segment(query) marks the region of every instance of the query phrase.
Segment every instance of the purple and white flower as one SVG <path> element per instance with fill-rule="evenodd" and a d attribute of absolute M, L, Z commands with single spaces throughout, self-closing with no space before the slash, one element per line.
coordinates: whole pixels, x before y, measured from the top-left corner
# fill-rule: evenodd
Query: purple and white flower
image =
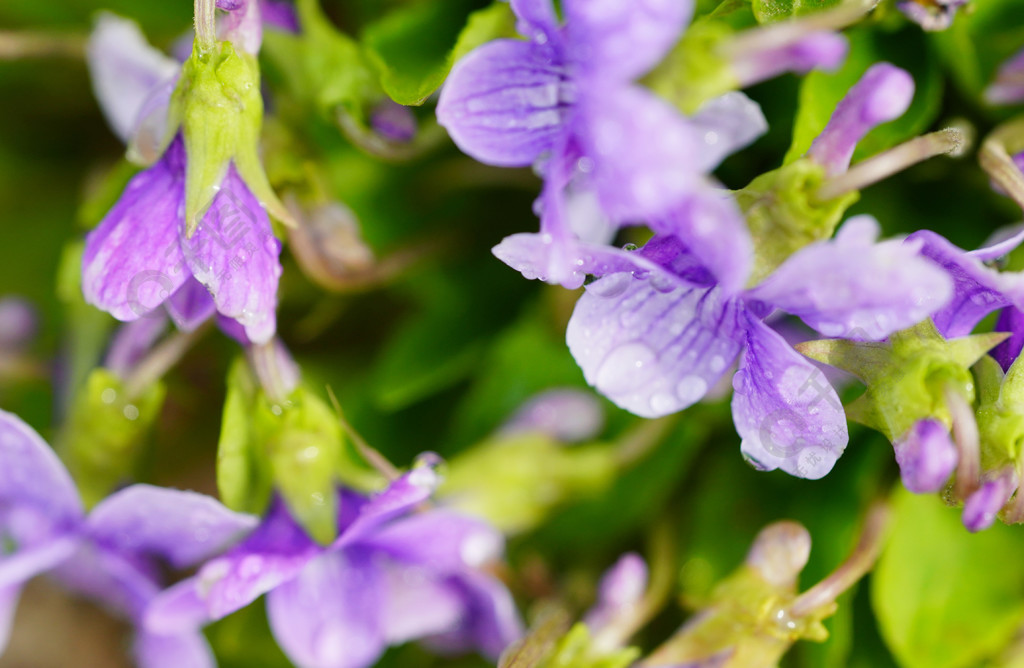
<path fill-rule="evenodd" d="M 256 526 L 257 518 L 229 511 L 213 498 L 192 492 L 135 485 L 113 494 L 86 515 L 77 491 L 66 469 L 34 430 L 12 414 L 0 410 L 0 539 L 0 650 L 6 642 L 22 585 L 36 575 L 48 572 L 70 588 L 91 597 L 136 626 L 134 653 L 140 666 L 147 668 L 203 667 L 215 665 L 212 654 L 201 633 L 191 630 L 165 634 L 144 629 L 141 624 L 143 612 L 161 589 L 161 566 L 188 569 L 229 547 Z"/>

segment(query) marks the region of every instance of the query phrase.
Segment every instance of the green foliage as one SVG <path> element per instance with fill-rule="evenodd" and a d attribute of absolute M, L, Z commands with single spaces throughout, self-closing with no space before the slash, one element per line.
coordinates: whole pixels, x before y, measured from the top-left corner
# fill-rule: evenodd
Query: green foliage
<path fill-rule="evenodd" d="M 752 0 L 752 8 L 758 23 L 769 23 L 786 19 L 814 13 L 821 10 L 838 6 L 842 0 Z"/>
<path fill-rule="evenodd" d="M 1019 527 L 995 526 L 987 531 L 972 535 L 964 531 L 957 515 L 933 496 L 916 496 L 901 490 L 894 497 L 894 522 L 892 536 L 871 580 L 872 601 L 883 637 L 901 665 L 907 668 L 955 668 L 975 666 L 996 654 L 1016 633 L 1024 617 L 1024 570 L 1012 556 L 1024 549 L 1024 537 Z"/>

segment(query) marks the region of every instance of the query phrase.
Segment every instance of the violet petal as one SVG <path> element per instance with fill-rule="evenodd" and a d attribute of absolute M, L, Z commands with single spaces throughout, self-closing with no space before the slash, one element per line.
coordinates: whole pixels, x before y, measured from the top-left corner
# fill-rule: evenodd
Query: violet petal
<path fill-rule="evenodd" d="M 907 433 L 893 443 L 896 458 L 904 485 L 910 491 L 916 493 L 932 493 L 941 490 L 955 469 L 959 458 L 958 450 L 952 440 L 948 429 L 941 423 L 933 419 L 924 419 L 916 422 Z"/>

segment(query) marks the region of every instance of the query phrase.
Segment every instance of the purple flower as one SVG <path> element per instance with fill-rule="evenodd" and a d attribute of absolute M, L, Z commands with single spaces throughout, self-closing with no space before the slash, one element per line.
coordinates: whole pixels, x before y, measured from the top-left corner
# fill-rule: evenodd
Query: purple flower
<path fill-rule="evenodd" d="M 546 434 L 559 441 L 567 443 L 578 443 L 594 438 L 598 435 L 604 426 L 605 418 L 601 404 L 597 397 L 589 392 L 566 388 L 549 390 L 534 396 L 520 407 L 502 426 L 499 433 L 503 434 L 534 433 Z"/>
<path fill-rule="evenodd" d="M 751 141 L 766 128 L 758 106 L 737 93 L 712 103 L 707 112 L 689 121 L 664 100 L 630 82 L 656 65 L 678 39 L 693 9 L 689 2 L 592 2 L 572 0 L 563 3 L 565 25 L 558 24 L 551 0 L 524 0 L 511 3 L 528 41 L 497 40 L 475 50 L 454 67 L 438 101 L 437 116 L 462 151 L 483 162 L 504 167 L 538 164 L 546 182 L 538 204 L 542 230 L 524 263 L 515 238 L 494 252 L 515 268 L 554 283 L 576 288 L 583 282 L 571 255 L 575 240 L 565 209 L 564 191 L 571 186 L 594 191 L 603 211 L 617 225 L 647 222 L 660 231 L 674 234 L 697 248 L 710 247 L 709 258 L 722 257 L 715 244 L 728 236 L 736 253 L 721 265 L 708 263 L 728 283 L 732 274 L 743 273 L 750 254 L 740 247 L 745 239 L 741 225 L 698 231 L 680 211 L 690 200 L 715 196 L 704 174 L 727 154 Z"/>
<path fill-rule="evenodd" d="M 622 615 L 627 615 L 639 605 L 647 589 L 649 575 L 647 566 L 642 557 L 635 553 L 626 553 L 602 577 L 599 585 L 598 598 L 595 604 L 587 613 L 584 620 L 593 635 L 597 635 L 604 627 L 612 623 Z"/>
<path fill-rule="evenodd" d="M 186 236 L 183 212 L 185 193 L 185 153 L 181 137 L 176 138 L 156 164 L 132 178 L 117 204 L 88 236 L 83 261 L 83 291 L 86 301 L 125 321 L 137 320 L 165 304 L 186 323 L 201 317 L 210 305 L 196 288 L 200 283 L 212 296 L 216 311 L 241 323 L 252 342 L 265 343 L 274 335 L 277 284 L 282 270 L 279 260 L 281 245 L 272 232 L 266 212 L 233 166 L 229 168 L 219 191 L 192 238 Z"/>
<path fill-rule="evenodd" d="M 900 468 L 901 477 L 906 488 L 915 493 L 930 493 L 940 491 L 955 469 L 959 460 L 958 450 L 945 426 L 935 419 L 928 418 L 917 421 L 906 434 L 893 443 L 896 461 Z"/>
<path fill-rule="evenodd" d="M 735 294 L 726 293 L 678 239 L 657 236 L 638 253 L 612 252 L 588 257 L 587 271 L 604 277 L 589 285 L 577 304 L 567 330 L 567 344 L 589 383 L 619 406 L 643 417 L 656 417 L 679 411 L 699 401 L 740 356 L 739 370 L 734 378 L 733 415 L 745 455 L 758 469 L 780 468 L 800 477 L 819 478 L 829 471 L 847 443 L 847 425 L 840 401 L 820 370 L 790 347 L 782 337 L 762 321 L 774 307 L 795 315 L 824 335 L 877 341 L 930 315 L 947 302 L 953 289 L 943 269 L 918 256 L 918 245 L 891 241 L 875 243 L 879 226 L 867 216 L 850 219 L 832 240 L 813 243 L 794 253 L 759 285 Z"/>
<path fill-rule="evenodd" d="M 314 543 L 289 516 L 283 503 L 276 499 L 260 527 L 235 549 L 203 566 L 196 575 L 170 588 L 152 604 L 146 616 L 147 627 L 162 633 L 186 632 L 238 610 L 266 593 L 269 622 L 274 635 L 291 660 L 300 666 L 340 668 L 370 666 L 388 645 L 426 638 L 433 646 L 453 651 L 475 648 L 493 658 L 521 634 L 520 623 L 508 590 L 496 579 L 477 568 L 501 553 L 502 536 L 482 522 L 440 509 L 414 510 L 429 498 L 438 481 L 435 472 L 427 467 L 417 467 L 370 500 L 342 490 L 338 538 L 326 548 Z"/>
<path fill-rule="evenodd" d="M 980 487 L 965 499 L 962 517 L 963 524 L 970 532 L 977 532 L 990 527 L 994 522 L 999 512 L 1010 500 L 1017 488 L 1019 483 L 1018 476 L 1011 466 L 1000 470 L 994 471 L 985 476 Z"/>
<path fill-rule="evenodd" d="M 167 634 L 157 633 L 141 628 L 142 611 L 159 591 L 161 563 L 176 569 L 189 568 L 224 550 L 256 525 L 256 518 L 229 511 L 212 498 L 191 492 L 136 485 L 109 496 L 86 516 L 72 480 L 52 451 L 30 427 L 12 414 L 0 412 L 0 512 L 0 624 L 0 639 L 6 640 L 21 586 L 35 575 L 49 571 L 64 584 L 95 599 L 137 626 L 134 650 L 138 663 L 145 668 L 170 668 L 184 665 L 200 667 L 214 665 L 213 657 L 202 635 L 191 630 Z"/>
<path fill-rule="evenodd" d="M 992 105 L 1007 105 L 1014 104 L 1024 101 L 1024 49 L 1015 55 L 1000 66 L 997 72 L 996 79 L 985 91 L 985 98 Z"/>

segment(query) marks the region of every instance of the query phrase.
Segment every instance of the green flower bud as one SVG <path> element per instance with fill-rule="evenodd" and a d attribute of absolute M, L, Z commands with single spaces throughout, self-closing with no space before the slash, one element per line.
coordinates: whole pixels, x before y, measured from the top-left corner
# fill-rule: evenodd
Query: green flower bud
<path fill-rule="evenodd" d="M 98 368 L 93 370 L 73 403 L 62 442 L 70 472 L 75 479 L 87 507 L 96 504 L 130 476 L 137 461 L 140 446 L 151 426 L 159 414 L 165 398 L 165 386 L 159 382 L 151 384 L 141 396 L 129 397 L 120 378 L 107 369 Z"/>

